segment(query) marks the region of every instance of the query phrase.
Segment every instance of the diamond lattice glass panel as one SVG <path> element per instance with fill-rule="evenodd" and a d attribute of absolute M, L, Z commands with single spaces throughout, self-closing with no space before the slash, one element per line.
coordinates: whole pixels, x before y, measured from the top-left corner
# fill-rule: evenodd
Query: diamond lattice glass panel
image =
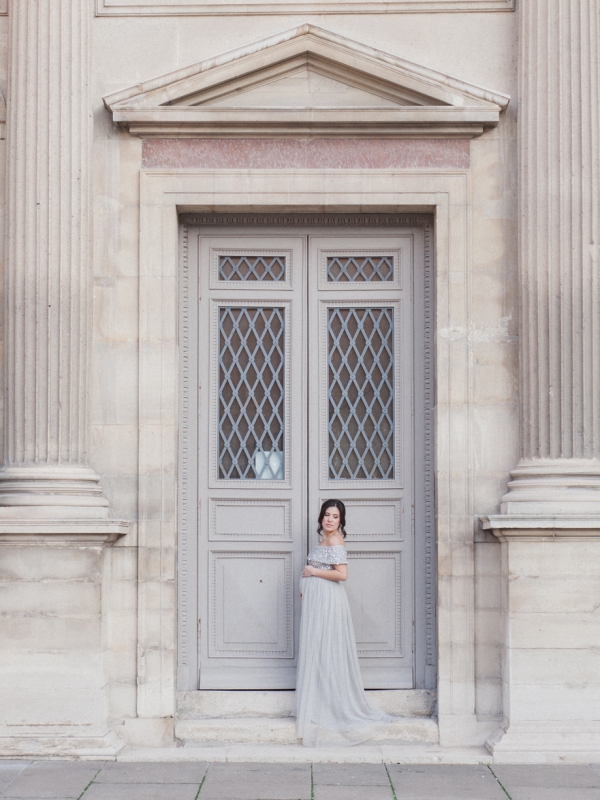
<path fill-rule="evenodd" d="M 327 257 L 327 281 L 332 282 L 388 282 L 394 280 L 394 255 L 375 256 L 337 256 Z"/>
<path fill-rule="evenodd" d="M 218 257 L 219 280 L 228 281 L 257 282 L 280 282 L 286 280 L 286 255 L 255 255 L 223 254 Z"/>
<path fill-rule="evenodd" d="M 231 480 L 284 480 L 284 374 L 285 370 L 284 341 L 285 321 L 283 308 L 249 307 L 220 307 L 219 312 L 219 393 L 218 470 L 219 478 Z"/>
<path fill-rule="evenodd" d="M 394 478 L 394 313 L 392 308 L 328 308 L 328 398 L 329 476 L 330 480 L 377 480 Z"/>

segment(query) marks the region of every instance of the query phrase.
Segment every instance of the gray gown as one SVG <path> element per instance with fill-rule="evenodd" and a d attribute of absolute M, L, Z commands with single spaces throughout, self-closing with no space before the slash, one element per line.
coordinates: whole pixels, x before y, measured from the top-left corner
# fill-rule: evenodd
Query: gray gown
<path fill-rule="evenodd" d="M 304 745 L 309 747 L 354 745 L 371 738 L 384 730 L 392 719 L 369 700 L 365 694 L 358 661 L 355 636 L 344 583 L 311 576 L 301 579 L 302 611 L 296 691 L 297 732 Z M 326 547 L 317 545 L 308 556 L 308 564 L 320 569 L 333 569 L 335 564 L 347 564 L 346 547 L 339 545 Z"/>

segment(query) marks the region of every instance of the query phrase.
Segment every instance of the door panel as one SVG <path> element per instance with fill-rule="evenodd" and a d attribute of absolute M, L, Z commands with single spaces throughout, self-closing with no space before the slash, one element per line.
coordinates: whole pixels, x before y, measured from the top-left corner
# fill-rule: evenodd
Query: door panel
<path fill-rule="evenodd" d="M 277 689 L 294 687 L 298 569 L 305 552 L 305 414 L 305 237 L 219 236 L 204 235 L 197 239 L 200 289 L 198 336 L 200 390 L 198 470 L 199 524 L 199 617 L 202 621 L 198 652 L 200 689 Z"/>
<path fill-rule="evenodd" d="M 292 539 L 290 512 L 291 500 L 261 500 L 215 499 L 209 501 L 210 526 L 208 538 L 212 541 L 241 540 L 256 540 L 283 541 Z"/>
<path fill-rule="evenodd" d="M 365 552 L 353 551 L 351 559 L 352 571 L 352 579 L 348 584 L 358 648 L 360 655 L 402 655 L 402 635 L 397 606 L 401 604 L 402 594 L 401 590 L 402 576 L 401 554 L 397 552 Z"/>
<path fill-rule="evenodd" d="M 364 541 L 375 542 L 391 540 L 404 540 L 404 521 L 403 504 L 401 499 L 383 499 L 375 500 L 367 498 L 353 497 L 345 500 L 348 519 L 351 520 L 351 528 L 348 532 L 347 543 Z M 321 503 L 327 498 L 323 497 Z"/>
<path fill-rule="evenodd" d="M 412 688 L 414 684 L 413 620 L 414 616 L 412 501 L 413 473 L 413 342 L 412 319 L 413 236 L 350 236 L 346 235 L 312 236 L 309 241 L 309 275 L 315 275 L 310 282 L 309 306 L 310 336 L 309 356 L 310 384 L 309 415 L 319 421 L 310 432 L 309 464 L 310 510 L 315 517 L 322 500 L 335 497 L 347 503 L 349 578 L 346 584 L 352 610 L 362 674 L 367 688 Z M 407 500 L 410 514 L 404 514 Z M 383 551 L 380 542 L 387 542 Z"/>
<path fill-rule="evenodd" d="M 210 588 L 209 609 L 210 631 L 209 655 L 213 657 L 226 656 L 262 656 L 268 658 L 292 657 L 293 653 L 293 626 L 289 608 L 292 601 L 291 552 L 254 552 L 211 551 L 210 560 Z"/>

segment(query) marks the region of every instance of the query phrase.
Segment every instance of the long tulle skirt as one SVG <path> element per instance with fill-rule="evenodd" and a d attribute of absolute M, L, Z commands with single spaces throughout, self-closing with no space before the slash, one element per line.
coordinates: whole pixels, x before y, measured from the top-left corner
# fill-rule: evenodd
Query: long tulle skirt
<path fill-rule="evenodd" d="M 302 612 L 296 692 L 297 732 L 304 745 L 310 747 L 333 746 L 350 746 L 367 740 L 384 731 L 392 719 L 369 700 L 364 691 L 357 655 L 354 630 L 345 588 L 342 583 L 315 577 L 301 579 Z"/>

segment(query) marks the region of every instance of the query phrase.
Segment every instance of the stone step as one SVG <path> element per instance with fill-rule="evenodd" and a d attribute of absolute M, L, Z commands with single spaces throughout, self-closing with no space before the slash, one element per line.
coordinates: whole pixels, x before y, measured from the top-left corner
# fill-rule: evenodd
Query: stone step
<path fill-rule="evenodd" d="M 190 719 L 249 717 L 287 718 L 294 716 L 296 703 L 294 691 L 252 691 L 198 690 L 177 693 L 177 719 Z M 434 717 L 436 702 L 436 692 L 429 690 L 416 690 L 367 690 L 366 694 L 375 705 L 393 716 L 404 717 Z"/>
<path fill-rule="evenodd" d="M 341 748 L 310 748 L 300 745 L 254 744 L 205 745 L 195 744 L 185 747 L 126 747 L 115 757 L 118 762 L 165 762 L 178 763 L 182 762 L 279 763 L 404 764 L 408 765 L 429 764 L 490 764 L 494 760 L 486 747 L 443 747 L 437 744 L 405 742 L 377 742 Z"/>
<path fill-rule="evenodd" d="M 254 718 L 186 719 L 178 720 L 175 726 L 175 738 L 185 746 L 199 746 L 209 744 L 267 744 L 294 745 L 298 744 L 294 718 L 272 718 L 258 717 Z M 403 742 L 437 744 L 439 737 L 437 722 L 431 718 L 397 717 L 395 721 L 379 736 L 372 741 Z"/>

